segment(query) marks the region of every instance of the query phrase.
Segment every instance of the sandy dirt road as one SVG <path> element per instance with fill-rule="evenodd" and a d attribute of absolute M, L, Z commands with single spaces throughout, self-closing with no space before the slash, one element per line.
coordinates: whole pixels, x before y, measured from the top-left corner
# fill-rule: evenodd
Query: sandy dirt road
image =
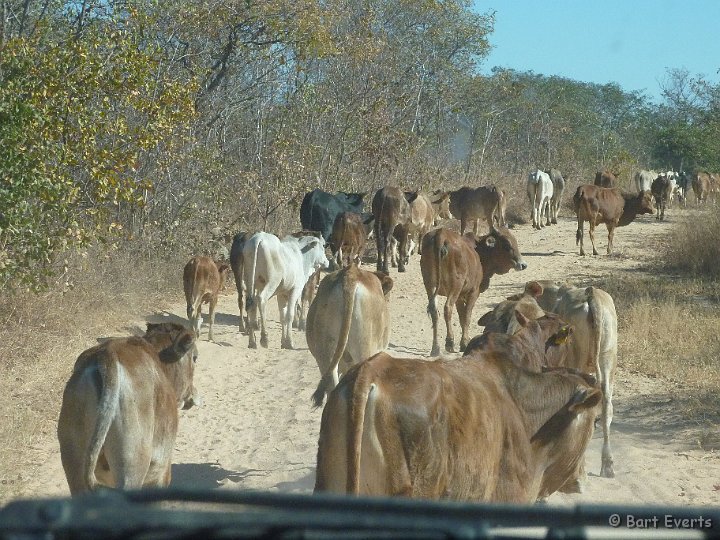
<path fill-rule="evenodd" d="M 302 333 L 295 334 L 296 351 L 281 350 L 276 301 L 270 303 L 269 349 L 248 350 L 247 337 L 238 333 L 237 299 L 232 285 L 219 302 L 216 320 L 216 342 L 208 343 L 204 326 L 195 383 L 205 399 L 205 406 L 182 412 L 173 465 L 173 485 L 199 488 L 276 490 L 283 492 L 311 493 L 314 483 L 316 450 L 321 412 L 311 408 L 310 396 L 320 377 Z M 589 480 L 583 495 L 553 495 L 548 502 L 559 505 L 581 502 L 720 505 L 720 455 L 700 450 L 692 429 L 673 406 L 673 394 L 668 392 L 668 383 L 624 370 L 621 356 L 616 389 L 612 439 L 616 479 L 599 478 L 601 432 L 597 430 L 586 457 Z M 476 305 L 473 321 L 504 297 L 521 289 L 530 279 L 565 279 L 585 286 L 610 273 L 621 276 L 643 271 L 657 239 L 670 226 L 647 217 L 616 232 L 616 256 L 580 257 L 575 244 L 576 223 L 567 217 L 558 225 L 535 232 L 528 224 L 513 229 L 529 269 L 495 277 Z M 391 295 L 391 352 L 399 356 L 428 357 L 431 343 L 431 326 L 426 311 L 427 301 L 419 269 L 419 256 L 412 257 L 406 274 L 391 273 L 396 283 Z M 26 497 L 66 495 L 68 491 L 60 461 L 57 442 L 52 433 L 44 443 L 28 450 L 28 466 L 16 486 L 16 494 Z M 181 280 L 172 310 L 149 315 L 146 320 L 185 320 Z M 604 253 L 607 238 L 604 227 L 598 235 L 600 253 Z M 117 329 L 107 335 L 127 335 L 127 329 Z M 133 323 L 139 328 L 144 326 L 143 319 Z"/>

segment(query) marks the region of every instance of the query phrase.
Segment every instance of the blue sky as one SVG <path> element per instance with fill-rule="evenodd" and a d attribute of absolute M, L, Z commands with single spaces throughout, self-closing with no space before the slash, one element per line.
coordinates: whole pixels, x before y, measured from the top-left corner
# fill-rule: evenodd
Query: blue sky
<path fill-rule="evenodd" d="M 489 39 L 494 49 L 481 65 L 481 72 L 487 73 L 494 65 L 546 75 L 557 75 L 581 81 L 603 84 L 616 81 L 624 90 L 643 90 L 654 101 L 661 101 L 660 83 L 665 77 L 667 68 L 685 68 L 693 75 L 703 75 L 713 83 L 720 80 L 720 0 L 545 0 L 473 0 L 477 12 L 496 11 L 495 29 Z"/>

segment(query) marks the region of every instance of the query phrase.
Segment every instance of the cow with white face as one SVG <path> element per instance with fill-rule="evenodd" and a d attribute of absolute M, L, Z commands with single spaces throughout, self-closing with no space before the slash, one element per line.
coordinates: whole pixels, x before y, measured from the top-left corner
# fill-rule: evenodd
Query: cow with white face
<path fill-rule="evenodd" d="M 554 193 L 553 183 L 549 175 L 541 170 L 538 169 L 531 172 L 528 177 L 527 186 L 527 193 L 531 208 L 531 218 L 533 222 L 533 227 L 539 229 L 546 225 L 551 225 L 550 203 Z M 543 225 L 543 216 L 546 222 Z"/>
<path fill-rule="evenodd" d="M 309 278 L 316 270 L 328 268 L 329 262 L 325 254 L 325 241 L 312 235 L 299 237 L 287 236 L 281 240 L 275 235 L 260 231 L 246 241 L 243 247 L 243 260 L 244 280 L 248 289 L 247 309 L 250 320 L 249 325 L 249 348 L 258 348 L 255 334 L 258 312 L 260 317 L 261 346 L 267 348 L 266 313 L 267 301 L 277 295 L 282 327 L 281 348 L 294 349 L 292 338 L 292 325 L 298 301 Z"/>

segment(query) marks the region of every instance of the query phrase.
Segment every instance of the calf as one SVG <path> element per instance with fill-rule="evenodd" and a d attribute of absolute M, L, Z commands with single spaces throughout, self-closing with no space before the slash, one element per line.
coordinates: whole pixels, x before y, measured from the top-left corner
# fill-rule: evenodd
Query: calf
<path fill-rule="evenodd" d="M 610 444 L 610 427 L 613 415 L 612 399 L 617 362 L 618 334 L 617 316 L 613 299 L 607 292 L 596 287 L 578 288 L 571 285 L 559 284 L 549 281 L 527 283 L 524 293 L 512 296 L 481 317 L 477 324 L 485 327 L 484 332 L 506 332 L 512 334 L 521 330 L 513 314 L 518 311 L 529 318 L 537 319 L 548 312 L 557 314 L 574 327 L 573 337 L 570 341 L 570 350 L 565 363 L 561 365 L 595 375 L 600 384 L 603 394 L 602 407 L 603 445 L 600 476 L 614 477 L 613 459 Z"/>
<path fill-rule="evenodd" d="M 187 316 L 198 337 L 200 336 L 200 329 L 202 321 L 201 312 L 202 303 L 209 304 L 209 327 L 208 340 L 213 341 L 213 329 L 215 314 L 215 309 L 220 291 L 223 290 L 230 266 L 226 263 L 215 262 L 211 257 L 199 256 L 191 259 L 184 268 L 183 279 Z"/>
<path fill-rule="evenodd" d="M 539 229 L 543 226 L 543 216 L 545 216 L 546 225 L 551 225 L 550 212 L 550 202 L 552 198 L 554 190 L 552 180 L 548 174 L 538 169 L 529 174 L 527 182 L 527 193 L 531 208 L 531 217 L 534 228 Z"/>
<path fill-rule="evenodd" d="M 615 173 L 605 169 L 605 170 L 596 172 L 594 181 L 594 185 L 601 187 L 610 188 L 614 188 L 618 186 L 618 181 L 619 173 Z"/>
<path fill-rule="evenodd" d="M 274 296 L 277 297 L 282 329 L 281 348 L 293 349 L 292 332 L 292 325 L 298 301 L 309 278 L 316 270 L 328 267 L 328 261 L 325 255 L 325 245 L 323 239 L 312 236 L 303 236 L 299 238 L 287 236 L 281 240 L 274 235 L 264 232 L 258 232 L 245 242 L 243 249 L 244 280 L 248 288 L 247 309 L 249 316 L 249 348 L 257 348 L 255 332 L 258 312 L 260 317 L 261 347 L 267 347 L 266 312 L 267 301 Z"/>
<path fill-rule="evenodd" d="M 452 327 L 452 317 L 453 305 L 457 308 L 462 330 L 460 350 L 464 350 L 468 339 L 468 328 L 473 308 L 480 293 L 487 290 L 491 277 L 496 274 L 506 274 L 510 269 L 523 270 L 528 267 L 523 260 L 515 239 L 509 230 L 492 228 L 489 234 L 477 239 L 469 233 L 463 236 L 449 229 L 441 228 L 429 232 L 423 239 L 423 250 L 420 262 L 422 276 L 428 299 L 428 312 L 432 318 L 433 336 L 431 356 L 439 355 L 438 332 L 438 311 L 436 305 L 436 295 L 446 296 L 447 300 L 444 309 L 444 315 L 447 331 L 445 347 L 448 352 L 454 352 L 454 335 Z"/>
<path fill-rule="evenodd" d="M 351 212 L 344 212 L 338 214 L 333 225 L 333 229 L 330 241 L 331 248 L 334 252 L 334 259 L 338 269 L 350 264 L 354 261 L 359 263 L 365 250 L 367 238 L 370 230 L 369 226 L 374 219 L 371 214 L 363 215 Z"/>
<path fill-rule="evenodd" d="M 666 175 L 660 174 L 653 182 L 651 186 L 651 192 L 657 206 L 657 210 L 656 219 L 660 220 L 664 220 L 665 210 L 672 193 L 672 185 L 669 179 Z"/>
<path fill-rule="evenodd" d="M 448 192 L 449 198 L 449 213 L 461 221 L 461 234 L 464 234 L 469 222 L 474 221 L 474 233 L 478 236 L 479 228 L 479 220 L 483 219 L 487 222 L 489 227 L 500 226 L 505 226 L 505 207 L 506 203 L 504 192 L 493 185 L 474 188 L 465 186 L 457 190 Z"/>
<path fill-rule="evenodd" d="M 411 219 L 410 203 L 415 199 L 411 196 L 409 202 L 403 193 L 398 187 L 386 186 L 377 191 L 372 202 L 372 211 L 375 217 L 374 228 L 377 251 L 377 270 L 389 274 L 388 266 L 391 246 L 391 238 L 397 225 L 406 225 Z M 400 257 L 398 263 L 398 272 L 405 272 L 405 262 L 407 254 L 407 235 L 402 235 L 399 244 Z"/>
<path fill-rule="evenodd" d="M 385 349 L 389 342 L 389 315 L 387 296 L 393 285 L 392 279 L 385 274 L 365 271 L 353 265 L 328 275 L 321 282 L 317 296 L 308 313 L 307 344 L 316 361 L 322 377 L 313 396 L 314 407 L 321 407 L 325 394 L 337 385 L 340 374 L 345 372 L 352 366 Z"/>
<path fill-rule="evenodd" d="M 121 489 L 139 489 L 143 487 L 167 487 L 171 480 L 171 457 L 178 426 L 178 407 L 186 409 L 201 403 L 193 386 L 193 376 L 197 355 L 194 333 L 183 326 L 173 323 L 149 324 L 143 337 L 112 338 L 83 352 L 78 358 L 64 392 L 57 430 L 63 467 L 72 496 L 97 489 L 98 484 Z"/>
<path fill-rule="evenodd" d="M 593 255 L 598 255 L 594 241 L 594 229 L 599 224 L 604 223 L 608 230 L 608 240 L 607 253 L 611 254 L 615 227 L 625 226 L 631 223 L 638 214 L 653 214 L 654 210 L 651 193 L 647 191 L 641 192 L 637 195 L 624 194 L 618 189 L 603 188 L 591 185 L 581 185 L 577 190 L 573 198 L 575 211 L 578 221 L 578 227 L 576 235 L 576 243 L 580 245 L 580 255 L 585 255 L 583 247 L 583 225 L 586 220 L 589 224 L 589 233 L 593 248 Z"/>
<path fill-rule="evenodd" d="M 329 396 L 322 417 L 318 447 L 315 492 L 326 491 L 359 495 L 522 503 L 531 503 L 558 490 L 572 477 L 592 435 L 596 407 L 600 399 L 600 391 L 584 378 L 565 370 L 537 373 L 522 369 L 514 363 L 492 353 L 480 353 L 450 361 L 395 358 L 381 352 L 351 369 Z"/>
<path fill-rule="evenodd" d="M 433 226 L 436 221 L 436 216 L 434 206 L 426 195 L 418 192 L 405 192 L 405 197 L 410 201 L 410 220 L 405 224 L 401 224 L 396 227 L 391 238 L 391 266 L 397 266 L 399 254 L 399 245 L 405 237 L 407 243 L 405 262 L 406 266 L 409 261 L 409 256 L 413 253 L 414 247 L 418 246 L 419 253 L 421 253 L 421 239 Z M 445 197 L 446 204 L 440 201 L 439 205 L 442 218 L 447 219 L 453 217 L 446 208 L 449 207 L 449 196 Z"/>

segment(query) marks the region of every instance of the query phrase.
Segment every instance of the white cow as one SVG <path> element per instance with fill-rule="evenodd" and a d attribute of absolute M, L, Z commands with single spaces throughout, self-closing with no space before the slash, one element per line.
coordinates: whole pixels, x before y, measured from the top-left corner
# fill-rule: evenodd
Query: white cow
<path fill-rule="evenodd" d="M 553 196 L 553 184 L 550 176 L 546 173 L 538 169 L 530 173 L 528 177 L 527 188 L 527 192 L 532 211 L 531 216 L 534 228 L 539 229 L 544 226 L 542 222 L 545 215 L 545 225 L 551 225 L 550 210 L 550 202 Z"/>
<path fill-rule="evenodd" d="M 643 191 L 651 191 L 652 182 L 657 178 L 658 174 L 655 170 L 640 170 L 635 173 L 634 178 L 635 189 L 639 193 Z"/>
<path fill-rule="evenodd" d="M 325 243 L 323 239 L 312 236 L 293 237 L 287 236 L 281 240 L 275 235 L 264 232 L 258 232 L 245 242 L 243 249 L 243 260 L 244 280 L 248 289 L 247 302 L 247 309 L 249 317 L 249 348 L 257 348 L 255 333 L 258 310 L 260 315 L 261 346 L 267 348 L 266 313 L 267 301 L 277 294 L 282 329 L 281 348 L 293 349 L 292 334 L 292 325 L 297 305 L 307 281 L 316 270 L 328 268 L 329 262 L 325 254 Z"/>

